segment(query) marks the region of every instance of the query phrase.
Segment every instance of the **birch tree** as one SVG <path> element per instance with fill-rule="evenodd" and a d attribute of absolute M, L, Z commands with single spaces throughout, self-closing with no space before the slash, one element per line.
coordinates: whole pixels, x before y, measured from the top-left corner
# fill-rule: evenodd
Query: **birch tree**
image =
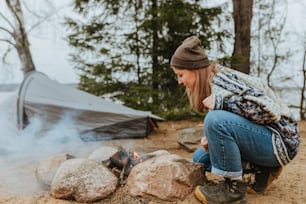
<path fill-rule="evenodd" d="M 32 56 L 29 45 L 30 45 L 28 39 L 27 33 L 25 29 L 25 25 L 24 20 L 23 13 L 20 2 L 19 0 L 5 0 L 6 4 L 13 18 L 14 23 L 10 21 L 4 14 L 0 13 L 0 17 L 5 21 L 7 26 L 0 26 L 0 30 L 1 30 L 10 36 L 7 38 L 0 38 L 0 40 L 9 44 L 9 47 L 7 51 L 8 52 L 10 51 L 12 47 L 16 49 L 21 64 L 21 68 L 24 75 L 25 75 L 29 72 L 35 70 L 35 66 L 33 61 Z M 5 61 L 5 56 L 7 55 L 4 55 L 3 61 Z"/>

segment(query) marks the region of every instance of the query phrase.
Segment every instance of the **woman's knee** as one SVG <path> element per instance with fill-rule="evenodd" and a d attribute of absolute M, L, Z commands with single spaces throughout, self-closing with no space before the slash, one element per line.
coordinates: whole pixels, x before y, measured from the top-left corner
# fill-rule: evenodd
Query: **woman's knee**
<path fill-rule="evenodd" d="M 210 141 L 210 137 L 216 137 L 214 136 L 219 135 L 220 132 L 230 132 L 229 128 L 231 127 L 227 125 L 225 125 L 234 119 L 232 118 L 236 116 L 234 114 L 227 111 L 221 110 L 214 110 L 209 112 L 208 112 L 204 120 L 204 131 L 206 136 Z"/>
<path fill-rule="evenodd" d="M 215 110 L 213 111 L 208 112 L 206 116 L 205 115 L 204 124 L 204 130 L 207 131 L 213 130 L 218 128 L 222 122 L 225 113 L 227 112 L 224 111 Z"/>

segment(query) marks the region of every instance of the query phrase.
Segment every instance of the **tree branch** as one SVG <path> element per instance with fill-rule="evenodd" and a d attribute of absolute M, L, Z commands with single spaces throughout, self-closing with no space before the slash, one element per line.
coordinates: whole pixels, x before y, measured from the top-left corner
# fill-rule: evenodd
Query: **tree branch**
<path fill-rule="evenodd" d="M 6 62 L 6 58 L 12 49 L 11 47 L 8 47 L 4 54 L 2 58 L 2 62 L 5 64 L 9 64 Z"/>
<path fill-rule="evenodd" d="M 31 32 L 34 28 L 38 26 L 44 22 L 48 19 L 55 15 L 56 13 L 62 9 L 64 8 L 61 8 L 55 11 L 55 12 L 48 15 L 44 16 L 42 20 L 41 20 L 35 24 L 31 26 L 31 27 L 27 32 L 27 33 Z M 40 18 L 42 18 L 41 16 Z"/>
<path fill-rule="evenodd" d="M 2 17 L 3 18 L 5 22 L 7 22 L 9 26 L 11 26 L 12 29 L 14 29 L 14 27 L 10 21 L 0 12 L 0 17 Z"/>
<path fill-rule="evenodd" d="M 13 37 L 14 37 L 13 33 L 7 29 L 3 27 L 0 27 L 0 30 L 2 30 L 6 32 L 12 36 Z"/>
<path fill-rule="evenodd" d="M 277 64 L 279 60 L 279 56 L 277 55 L 278 51 L 277 49 L 279 45 L 281 37 L 281 34 L 283 30 L 287 18 L 287 14 L 285 11 L 282 19 L 282 22 L 277 25 L 279 25 L 278 29 L 277 27 L 273 33 L 272 31 L 274 30 L 272 26 L 272 21 L 276 19 L 273 19 L 273 14 L 275 14 L 276 13 L 275 8 L 276 0 L 273 0 L 272 9 L 272 15 L 269 16 L 269 20 L 268 27 L 270 32 L 269 33 L 269 37 L 271 41 L 274 53 L 273 65 L 270 71 L 267 75 L 267 79 L 268 85 L 271 89 L 272 88 L 271 81 L 271 77 L 276 68 Z M 287 1 L 285 1 L 286 5 L 286 9 L 288 6 Z"/>
<path fill-rule="evenodd" d="M 66 7 L 62 7 L 58 9 L 54 9 L 53 4 L 48 1 L 46 2 L 50 5 L 48 6 L 53 8 L 53 12 L 50 13 L 44 16 L 38 15 L 37 13 L 33 12 L 29 8 L 25 3 L 24 5 L 25 9 L 34 16 L 41 20 L 30 27 L 31 28 L 24 32 L 27 33 L 29 33 L 34 29 L 44 22 L 48 20 L 50 18 L 55 15 L 61 10 L 65 8 Z M 21 19 L 19 17 L 17 12 L 11 4 L 10 0 L 6 0 L 8 3 L 9 1 L 8 5 L 13 12 L 17 19 L 19 24 L 22 24 Z"/>
<path fill-rule="evenodd" d="M 63 7 L 60 9 L 56 10 L 53 5 L 53 4 L 48 1 L 45 2 L 47 3 L 49 7 L 51 7 L 53 11 L 52 12 L 48 12 L 48 14 L 43 16 L 41 15 L 39 15 L 31 10 L 27 5 L 26 3 L 23 4 L 25 9 L 31 14 L 37 18 L 38 19 L 43 19 L 39 21 L 33 25 L 31 27 L 27 32 L 28 33 L 30 33 L 34 28 L 38 26 L 42 23 L 46 21 L 47 21 L 47 19 L 51 17 L 57 13 L 57 12 L 63 8 Z"/>
<path fill-rule="evenodd" d="M 16 48 L 15 42 L 14 44 L 13 42 L 8 40 L 9 39 L 0 39 L 0 41 L 5 42 L 15 47 Z"/>
<path fill-rule="evenodd" d="M 18 27 L 19 29 L 23 27 L 23 23 L 22 20 L 18 14 L 19 13 L 21 13 L 17 11 L 17 9 L 21 9 L 20 6 L 20 2 L 19 4 L 16 2 L 19 2 L 19 0 L 15 0 L 16 5 L 13 6 L 11 3 L 11 0 L 6 0 L 7 5 L 15 17 L 19 25 Z"/>
<path fill-rule="evenodd" d="M 25 10 L 34 16 L 38 19 L 44 18 L 44 16 L 40 15 L 39 15 L 35 12 L 34 12 L 27 6 L 26 2 L 23 2 L 23 7 L 24 5 Z M 50 8 L 53 10 L 53 11 L 57 9 L 54 8 L 54 6 L 50 1 L 46 0 L 45 1 L 47 2 L 44 2 L 48 5 L 45 7 Z"/>

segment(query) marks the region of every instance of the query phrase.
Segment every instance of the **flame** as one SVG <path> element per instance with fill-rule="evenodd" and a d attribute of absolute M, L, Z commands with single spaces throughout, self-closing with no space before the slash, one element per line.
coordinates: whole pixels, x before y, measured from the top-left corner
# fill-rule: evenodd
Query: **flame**
<path fill-rule="evenodd" d="M 134 151 L 133 152 L 133 158 L 137 160 L 141 158 L 140 157 L 138 153 Z"/>
<path fill-rule="evenodd" d="M 137 152 L 133 151 L 133 159 L 138 161 L 139 162 L 143 162 L 143 160 L 139 154 Z"/>

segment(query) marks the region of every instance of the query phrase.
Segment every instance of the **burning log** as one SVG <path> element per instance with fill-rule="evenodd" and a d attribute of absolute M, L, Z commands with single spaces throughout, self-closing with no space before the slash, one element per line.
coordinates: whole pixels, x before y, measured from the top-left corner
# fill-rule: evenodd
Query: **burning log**
<path fill-rule="evenodd" d="M 120 180 L 120 184 L 123 185 L 126 183 L 126 180 L 132 169 L 135 166 L 139 163 L 151 157 L 146 156 L 144 157 L 140 157 L 135 151 L 128 150 L 125 150 L 123 147 L 119 146 L 118 151 L 108 159 L 101 162 L 108 167 Z"/>

